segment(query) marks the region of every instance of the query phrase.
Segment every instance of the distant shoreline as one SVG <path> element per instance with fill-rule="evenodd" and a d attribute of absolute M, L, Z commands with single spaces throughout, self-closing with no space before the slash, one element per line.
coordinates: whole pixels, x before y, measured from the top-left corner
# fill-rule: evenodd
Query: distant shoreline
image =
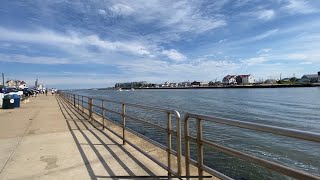
<path fill-rule="evenodd" d="M 231 89 L 237 88 L 241 89 L 248 88 L 290 88 L 309 87 L 316 87 L 320 86 L 320 84 L 298 84 L 292 85 L 288 84 L 280 85 L 282 84 L 278 84 L 276 85 L 237 85 L 211 86 L 207 86 L 189 87 L 152 87 L 134 88 L 135 90 L 139 90 L 143 89 L 144 90 L 148 89 L 153 90 L 158 89 L 156 90 L 163 89 L 167 89 L 165 90 L 172 89 L 222 89 L 233 88 Z M 97 90 L 118 90 L 118 88 L 100 88 Z M 132 88 L 120 88 L 126 90 L 130 89 Z"/>

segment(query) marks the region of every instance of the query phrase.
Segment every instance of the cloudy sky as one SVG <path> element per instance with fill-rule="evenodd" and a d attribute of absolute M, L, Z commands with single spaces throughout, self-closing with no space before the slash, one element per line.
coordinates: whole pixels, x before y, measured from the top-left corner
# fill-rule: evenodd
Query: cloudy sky
<path fill-rule="evenodd" d="M 0 0 L 0 72 L 5 72 L 6 78 L 15 79 L 21 79 L 33 84 L 36 78 L 50 87 L 65 88 L 83 88 L 112 86 L 116 82 L 144 81 L 155 82 L 192 80 L 206 81 L 219 79 L 228 74 L 253 74 L 256 79 L 279 78 L 280 72 L 284 78 L 295 75 L 299 77 L 304 74 L 315 73 L 320 70 L 320 1 L 316 0 L 213 0 L 177 0 L 173 1 L 161 0 Z"/>

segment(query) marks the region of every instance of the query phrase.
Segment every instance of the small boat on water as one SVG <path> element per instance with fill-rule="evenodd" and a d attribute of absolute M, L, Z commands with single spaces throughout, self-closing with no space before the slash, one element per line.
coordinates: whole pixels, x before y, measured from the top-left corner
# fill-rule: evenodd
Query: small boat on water
<path fill-rule="evenodd" d="M 121 87 L 120 89 L 119 87 L 118 91 L 122 91 Z"/>

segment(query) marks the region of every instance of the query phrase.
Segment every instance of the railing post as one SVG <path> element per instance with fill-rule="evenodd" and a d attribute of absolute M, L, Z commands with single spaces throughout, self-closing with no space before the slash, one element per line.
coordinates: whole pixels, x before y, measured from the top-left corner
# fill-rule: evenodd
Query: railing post
<path fill-rule="evenodd" d="M 186 172 L 186 176 L 190 176 L 190 166 L 189 162 L 190 156 L 190 150 L 189 133 L 189 121 L 188 123 L 189 114 L 187 113 L 185 113 L 184 122 L 184 130 L 185 146 L 185 160 Z M 189 179 L 188 177 L 187 179 Z"/>
<path fill-rule="evenodd" d="M 196 121 L 197 127 L 197 138 L 198 154 L 198 174 L 199 176 L 203 176 L 203 168 L 202 170 L 203 164 L 203 152 L 202 135 L 202 120 L 199 118 L 195 119 L 198 121 Z M 204 178 L 198 178 L 201 180 Z"/>
<path fill-rule="evenodd" d="M 180 115 L 178 111 L 175 112 L 176 118 L 176 123 L 177 139 L 177 155 L 178 171 L 178 176 L 181 176 L 182 174 L 182 161 L 181 163 L 182 156 L 181 139 L 181 119 Z"/>
<path fill-rule="evenodd" d="M 104 104 L 104 100 L 102 100 L 102 130 L 104 130 L 105 126 L 105 115 Z"/>
<path fill-rule="evenodd" d="M 123 133 L 122 131 L 123 136 L 122 141 L 123 139 L 123 144 L 124 146 L 126 142 L 125 141 L 125 134 L 126 122 L 125 113 L 126 115 L 125 105 L 126 104 L 122 103 L 122 121 Z"/>
<path fill-rule="evenodd" d="M 77 103 L 77 109 L 80 110 L 80 102 L 79 104 L 80 100 L 80 96 L 78 94 Z"/>
<path fill-rule="evenodd" d="M 172 135 L 171 132 L 171 113 L 169 112 L 167 112 L 167 154 L 168 170 L 169 168 L 168 172 L 168 176 L 171 176 L 171 147 L 172 149 L 171 144 Z"/>
<path fill-rule="evenodd" d="M 83 100 L 83 96 L 80 97 L 82 97 L 82 112 L 84 112 L 84 105 L 83 104 L 84 104 Z"/>
<path fill-rule="evenodd" d="M 92 98 L 88 97 L 89 99 L 89 120 L 92 120 L 92 112 L 93 108 L 92 103 Z"/>

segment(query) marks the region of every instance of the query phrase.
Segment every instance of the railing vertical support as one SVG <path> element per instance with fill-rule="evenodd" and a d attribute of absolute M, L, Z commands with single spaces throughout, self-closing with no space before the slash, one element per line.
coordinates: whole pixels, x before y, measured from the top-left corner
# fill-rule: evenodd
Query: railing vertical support
<path fill-rule="evenodd" d="M 88 97 L 89 99 L 89 120 L 92 120 L 92 112 L 93 108 L 92 103 L 93 103 L 92 98 Z"/>
<path fill-rule="evenodd" d="M 102 100 L 102 107 L 101 105 L 102 109 L 102 130 L 104 130 L 105 126 L 105 113 L 104 104 L 104 100 Z"/>
<path fill-rule="evenodd" d="M 126 117 L 126 112 L 125 108 L 126 108 L 124 103 L 122 103 L 122 123 L 123 133 L 122 131 L 123 136 L 122 141 L 123 139 L 123 145 L 125 145 L 126 141 L 125 143 L 126 139 L 125 141 L 125 133 L 126 123 L 126 119 L 125 115 Z"/>
<path fill-rule="evenodd" d="M 185 160 L 186 172 L 186 176 L 190 176 L 190 165 L 189 161 L 190 157 L 190 150 L 189 133 L 189 121 L 188 123 L 189 114 L 187 113 L 185 113 L 184 122 L 184 130 L 185 146 Z M 189 179 L 188 177 L 187 179 Z"/>
<path fill-rule="evenodd" d="M 176 119 L 176 123 L 177 139 L 177 155 L 178 171 L 178 176 L 181 176 L 182 174 L 182 161 L 181 163 L 182 156 L 181 139 L 181 119 L 180 115 L 178 111 L 175 111 Z"/>
<path fill-rule="evenodd" d="M 79 104 L 80 100 L 80 96 L 78 94 L 77 101 L 77 109 L 80 110 L 80 102 Z"/>
<path fill-rule="evenodd" d="M 75 96 L 77 95 L 73 94 L 73 103 L 76 108 L 76 100 Z"/>
<path fill-rule="evenodd" d="M 83 101 L 83 96 L 81 96 L 82 98 L 82 112 L 84 112 L 84 101 L 83 103 L 84 99 Z"/>
<path fill-rule="evenodd" d="M 171 130 L 171 114 L 169 111 L 167 114 L 167 154 L 168 158 L 167 156 L 168 167 L 169 171 L 168 169 L 168 176 L 171 176 L 171 147 L 172 149 L 171 145 L 172 145 L 171 141 L 172 137 Z"/>
<path fill-rule="evenodd" d="M 202 135 L 202 120 L 199 118 L 195 119 L 198 121 L 196 121 L 197 127 L 197 137 L 198 153 L 198 174 L 199 176 L 203 176 L 203 152 Z M 199 179 L 201 180 L 204 179 L 200 177 Z"/>

